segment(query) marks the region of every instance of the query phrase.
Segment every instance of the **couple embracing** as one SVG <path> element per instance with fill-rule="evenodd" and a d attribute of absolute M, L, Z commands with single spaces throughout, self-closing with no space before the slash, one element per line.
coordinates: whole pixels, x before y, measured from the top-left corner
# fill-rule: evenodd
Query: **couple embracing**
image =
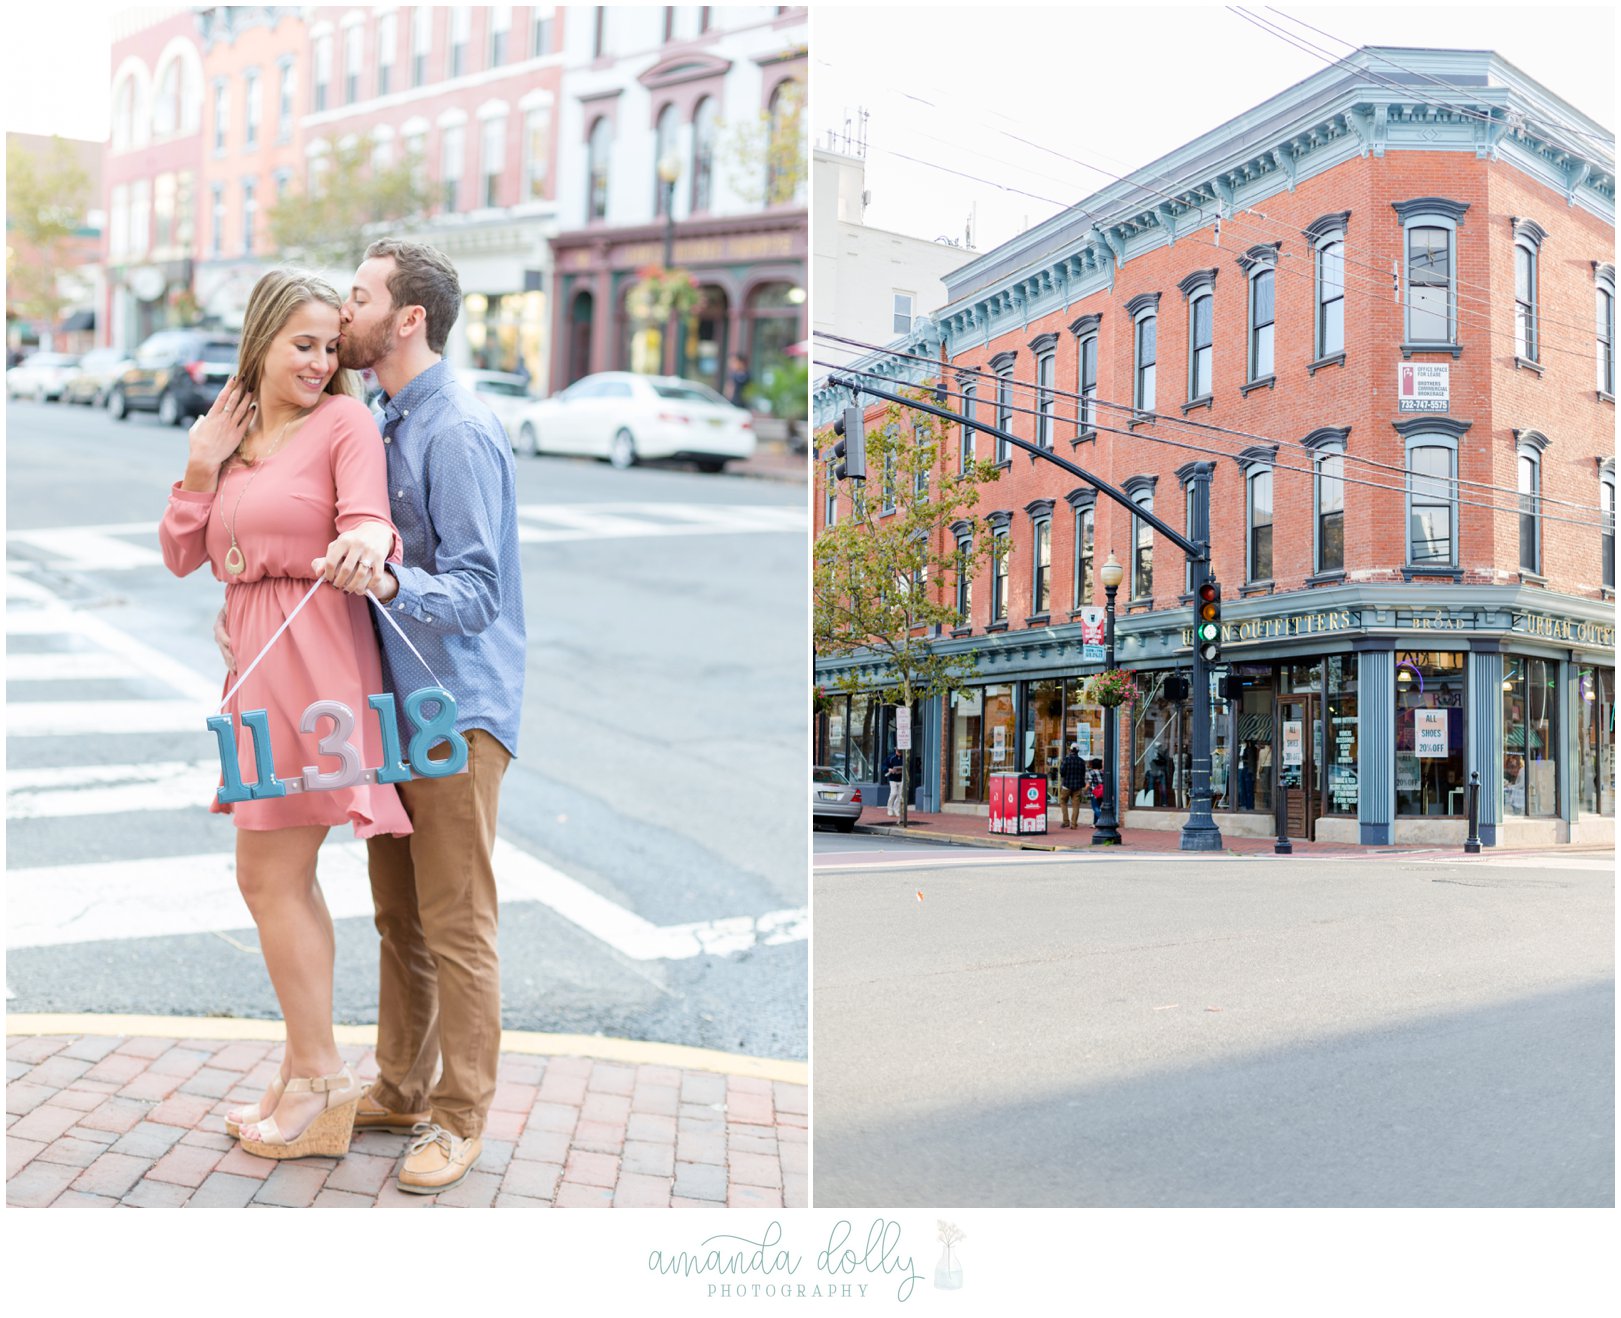
<path fill-rule="evenodd" d="M 427 1195 L 456 1184 L 476 1162 L 497 1079 L 501 1026 L 494 849 L 499 786 L 516 745 L 524 676 L 525 638 L 511 451 L 499 420 L 456 381 L 441 354 L 462 302 L 458 274 L 442 253 L 421 244 L 385 238 L 369 247 L 346 298 L 314 276 L 273 270 L 254 286 L 245 315 L 237 374 L 191 431 L 185 475 L 174 487 L 159 531 L 166 564 L 179 576 L 208 563 L 227 591 L 217 634 L 230 669 L 225 688 L 239 762 L 266 777 L 242 713 L 263 709 L 275 779 L 306 790 L 211 805 L 237 825 L 236 871 L 287 1026 L 281 1069 L 257 1103 L 228 1111 L 226 1127 L 248 1153 L 275 1159 L 346 1153 L 354 1128 L 412 1131 L 398 1188 Z M 366 843 L 381 952 L 376 1081 L 364 1086 L 338 1054 L 333 1028 L 334 930 L 316 876 L 317 852 L 330 827 L 348 822 Z M 399 709 L 398 741 L 386 736 L 367 698 L 393 692 L 398 710 L 409 693 L 431 686 L 455 699 L 454 729 L 424 725 L 426 759 L 443 762 L 466 748 L 466 771 L 389 783 L 368 768 L 399 756 L 417 730 Z M 356 371 L 372 368 L 383 390 L 380 418 L 361 401 Z M 324 764 L 340 759 L 341 770 L 313 778 L 317 739 Z M 322 719 L 307 712 L 317 701 L 336 727 L 321 740 Z"/>

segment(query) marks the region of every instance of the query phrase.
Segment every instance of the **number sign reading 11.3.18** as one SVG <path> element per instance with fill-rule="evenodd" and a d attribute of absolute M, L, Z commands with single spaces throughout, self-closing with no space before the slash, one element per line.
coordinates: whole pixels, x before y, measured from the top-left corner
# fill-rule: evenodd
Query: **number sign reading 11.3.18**
<path fill-rule="evenodd" d="M 467 765 L 468 743 L 455 729 L 457 703 L 447 691 L 437 686 L 421 688 L 404 698 L 404 710 L 415 730 L 402 758 L 395 700 L 392 694 L 370 695 L 367 704 L 377 717 L 383 748 L 383 763 L 375 768 L 363 767 L 358 750 L 349 740 L 356 727 L 354 710 L 337 700 L 318 700 L 304 709 L 299 730 L 313 734 L 322 718 L 332 720 L 332 729 L 318 741 L 317 754 L 339 760 L 340 768 L 324 774 L 315 765 L 307 765 L 301 778 L 286 780 L 276 778 L 267 710 L 243 711 L 242 726 L 251 732 L 258 774 L 256 782 L 244 782 L 238 757 L 233 716 L 224 713 L 208 718 L 207 725 L 217 738 L 223 780 L 217 794 L 220 804 L 286 796 L 290 793 L 335 790 L 364 782 L 388 784 L 408 781 L 413 777 L 444 778 L 464 771 Z M 445 760 L 429 760 L 428 751 L 441 740 L 449 742 L 452 754 Z M 423 707 L 432 702 L 439 706 L 436 712 L 427 716 Z"/>

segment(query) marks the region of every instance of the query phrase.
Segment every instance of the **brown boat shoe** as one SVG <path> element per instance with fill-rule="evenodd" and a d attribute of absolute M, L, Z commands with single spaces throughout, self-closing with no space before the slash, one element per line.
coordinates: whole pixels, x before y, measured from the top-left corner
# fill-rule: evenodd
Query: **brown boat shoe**
<path fill-rule="evenodd" d="M 416 1125 L 427 1120 L 431 1114 L 427 1111 L 403 1112 L 390 1110 L 371 1097 L 373 1086 L 368 1083 L 359 1100 L 353 1124 L 356 1130 L 379 1130 L 405 1134 L 411 1133 Z"/>
<path fill-rule="evenodd" d="M 405 1193 L 434 1194 L 458 1184 L 479 1160 L 482 1150 L 481 1138 L 462 1139 L 441 1126 L 428 1121 L 421 1121 L 413 1129 L 414 1138 L 407 1149 L 407 1156 L 398 1177 L 399 1188 Z"/>

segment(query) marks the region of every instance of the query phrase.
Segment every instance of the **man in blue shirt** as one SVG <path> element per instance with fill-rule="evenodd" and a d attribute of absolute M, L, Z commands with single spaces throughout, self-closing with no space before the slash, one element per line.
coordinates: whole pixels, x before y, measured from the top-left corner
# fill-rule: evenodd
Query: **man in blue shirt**
<path fill-rule="evenodd" d="M 456 730 L 468 741 L 467 773 L 399 784 L 414 831 L 409 837 L 378 836 L 368 841 L 376 924 L 382 939 L 376 1081 L 359 1105 L 359 1128 L 416 1129 L 398 1180 L 402 1191 L 430 1194 L 456 1184 L 476 1163 L 497 1080 L 501 1027 L 496 888 L 492 860 L 500 782 L 516 747 L 525 667 L 525 632 L 516 517 L 515 469 L 503 427 L 490 409 L 457 383 L 441 353 L 461 306 L 459 279 L 447 257 L 424 244 L 385 238 L 369 247 L 345 306 L 339 363 L 349 369 L 373 368 L 382 388 L 380 426 L 386 451 L 391 515 L 403 543 L 403 564 L 385 563 L 392 540 L 381 523 L 367 524 L 334 540 L 323 564 L 326 579 L 347 590 L 371 588 L 401 630 L 379 623 L 385 678 L 398 697 L 436 681 L 457 699 Z"/>

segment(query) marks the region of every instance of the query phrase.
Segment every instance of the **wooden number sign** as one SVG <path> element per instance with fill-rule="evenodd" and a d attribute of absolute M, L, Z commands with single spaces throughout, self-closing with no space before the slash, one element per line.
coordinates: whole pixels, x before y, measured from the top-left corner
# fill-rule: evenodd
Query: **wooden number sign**
<path fill-rule="evenodd" d="M 223 780 L 216 796 L 221 804 L 280 797 L 301 792 L 334 790 L 363 783 L 393 784 L 416 777 L 439 778 L 463 772 L 469 754 L 466 741 L 455 729 L 456 700 L 443 688 L 435 686 L 419 689 L 404 698 L 404 710 L 415 730 L 402 756 L 394 695 L 369 695 L 367 704 L 377 717 L 383 748 L 383 763 L 375 768 L 363 767 L 358 749 L 349 740 L 356 727 L 355 711 L 337 700 L 319 700 L 306 707 L 300 722 L 300 731 L 314 734 L 324 718 L 332 727 L 317 741 L 317 754 L 339 760 L 341 767 L 323 774 L 316 765 L 306 765 L 301 778 L 283 781 L 276 777 L 266 710 L 244 711 L 241 724 L 251 732 L 258 774 L 256 782 L 243 782 L 232 715 L 222 714 L 209 717 L 206 725 L 216 736 Z M 429 760 L 428 751 L 441 740 L 450 743 L 451 755 L 445 760 Z M 424 705 L 436 702 L 438 712 L 425 717 Z"/>

